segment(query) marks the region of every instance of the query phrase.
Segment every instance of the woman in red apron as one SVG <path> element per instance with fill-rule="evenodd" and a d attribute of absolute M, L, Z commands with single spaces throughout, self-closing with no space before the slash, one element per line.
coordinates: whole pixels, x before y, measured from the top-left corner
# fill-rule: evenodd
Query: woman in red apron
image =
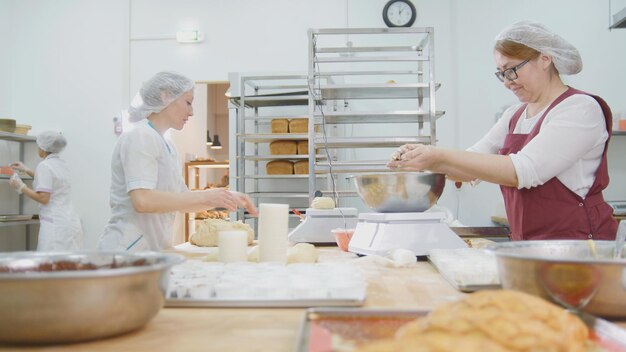
<path fill-rule="evenodd" d="M 389 167 L 400 167 L 411 170 L 427 170 L 447 174 L 450 178 L 463 181 L 480 180 L 500 184 L 513 240 L 564 239 L 590 239 L 611 240 L 615 238 L 617 223 L 612 216 L 612 208 L 603 200 L 602 191 L 608 184 L 607 149 L 611 133 L 612 119 L 610 108 L 601 98 L 566 86 L 560 78 L 560 74 L 576 74 L 582 70 L 582 62 L 579 53 L 572 45 L 539 23 L 525 21 L 514 24 L 496 37 L 494 56 L 497 68 L 496 77 L 517 96 L 521 104 L 511 107 L 482 139 L 466 151 L 449 150 L 428 145 L 404 145 L 394 155 L 396 159 L 389 163 Z"/>

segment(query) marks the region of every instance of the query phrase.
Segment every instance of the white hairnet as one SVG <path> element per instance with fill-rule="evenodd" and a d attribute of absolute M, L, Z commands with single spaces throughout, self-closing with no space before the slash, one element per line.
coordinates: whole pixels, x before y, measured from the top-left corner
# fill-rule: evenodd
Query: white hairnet
<path fill-rule="evenodd" d="M 559 73 L 569 75 L 579 73 L 582 69 L 582 60 L 578 50 L 564 39 L 551 31 L 541 23 L 529 21 L 522 21 L 516 23 L 505 29 L 496 37 L 496 41 L 510 41 L 525 45 L 542 53 L 551 57 L 554 64 Z"/>
<path fill-rule="evenodd" d="M 44 131 L 37 136 L 36 141 L 38 147 L 46 152 L 53 153 L 59 153 L 66 147 L 67 143 L 66 139 L 61 132 L 53 131 Z"/>
<path fill-rule="evenodd" d="M 194 88 L 194 82 L 190 79 L 177 73 L 171 72 L 159 72 L 143 84 L 139 92 L 140 99 L 134 99 L 128 110 L 129 114 L 129 121 L 136 122 L 146 118 L 153 113 L 158 113 L 179 97 L 186 92 Z"/>

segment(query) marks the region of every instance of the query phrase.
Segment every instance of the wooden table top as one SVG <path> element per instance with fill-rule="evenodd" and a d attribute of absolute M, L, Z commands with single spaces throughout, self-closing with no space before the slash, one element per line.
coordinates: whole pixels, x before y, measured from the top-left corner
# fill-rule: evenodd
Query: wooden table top
<path fill-rule="evenodd" d="M 123 335 L 97 341 L 67 345 L 39 347 L 19 347 L 18 351 L 209 351 L 258 351 L 285 352 L 294 350 L 305 309 L 284 308 L 165 308 L 142 329 Z M 418 262 L 416 266 L 409 268 L 390 268 L 375 264 L 366 257 L 357 259 L 351 254 L 340 252 L 335 248 L 322 248 L 320 261 L 338 261 L 345 260 L 358 261 L 368 280 L 366 308 L 409 309 L 432 309 L 440 304 L 458 299 L 465 294 L 456 290 L 442 278 L 429 262 Z M 0 351 L 16 351 L 16 346 L 0 346 Z M 617 324 L 626 328 L 626 321 Z"/>

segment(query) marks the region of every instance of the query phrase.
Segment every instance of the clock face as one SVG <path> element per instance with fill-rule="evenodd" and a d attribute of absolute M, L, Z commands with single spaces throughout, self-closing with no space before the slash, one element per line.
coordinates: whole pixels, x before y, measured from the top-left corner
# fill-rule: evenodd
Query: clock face
<path fill-rule="evenodd" d="M 415 20 L 416 15 L 415 13 L 415 9 L 412 4 L 406 1 L 398 0 L 391 0 L 385 8 L 384 17 L 385 23 L 390 27 L 408 27 L 412 25 Z"/>

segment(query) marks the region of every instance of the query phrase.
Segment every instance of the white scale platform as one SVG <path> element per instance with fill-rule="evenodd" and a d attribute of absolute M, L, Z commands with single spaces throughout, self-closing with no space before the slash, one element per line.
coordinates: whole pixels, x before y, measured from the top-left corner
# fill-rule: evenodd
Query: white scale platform
<path fill-rule="evenodd" d="M 384 256 L 390 251 L 396 249 L 407 249 L 412 251 L 418 256 L 426 256 L 431 249 L 447 249 L 468 248 L 467 244 L 442 221 L 447 216 L 440 212 L 423 212 L 421 213 L 365 213 L 359 214 L 355 232 L 349 244 L 349 251 L 359 254 Z"/>
<path fill-rule="evenodd" d="M 351 208 L 319 209 L 308 208 L 306 211 L 305 219 L 295 228 L 289 233 L 288 238 L 290 242 L 295 243 L 301 242 L 312 243 L 335 243 L 334 235 L 331 232 L 332 229 L 339 228 L 345 228 L 350 229 L 355 228 L 357 221 L 357 208 Z"/>

